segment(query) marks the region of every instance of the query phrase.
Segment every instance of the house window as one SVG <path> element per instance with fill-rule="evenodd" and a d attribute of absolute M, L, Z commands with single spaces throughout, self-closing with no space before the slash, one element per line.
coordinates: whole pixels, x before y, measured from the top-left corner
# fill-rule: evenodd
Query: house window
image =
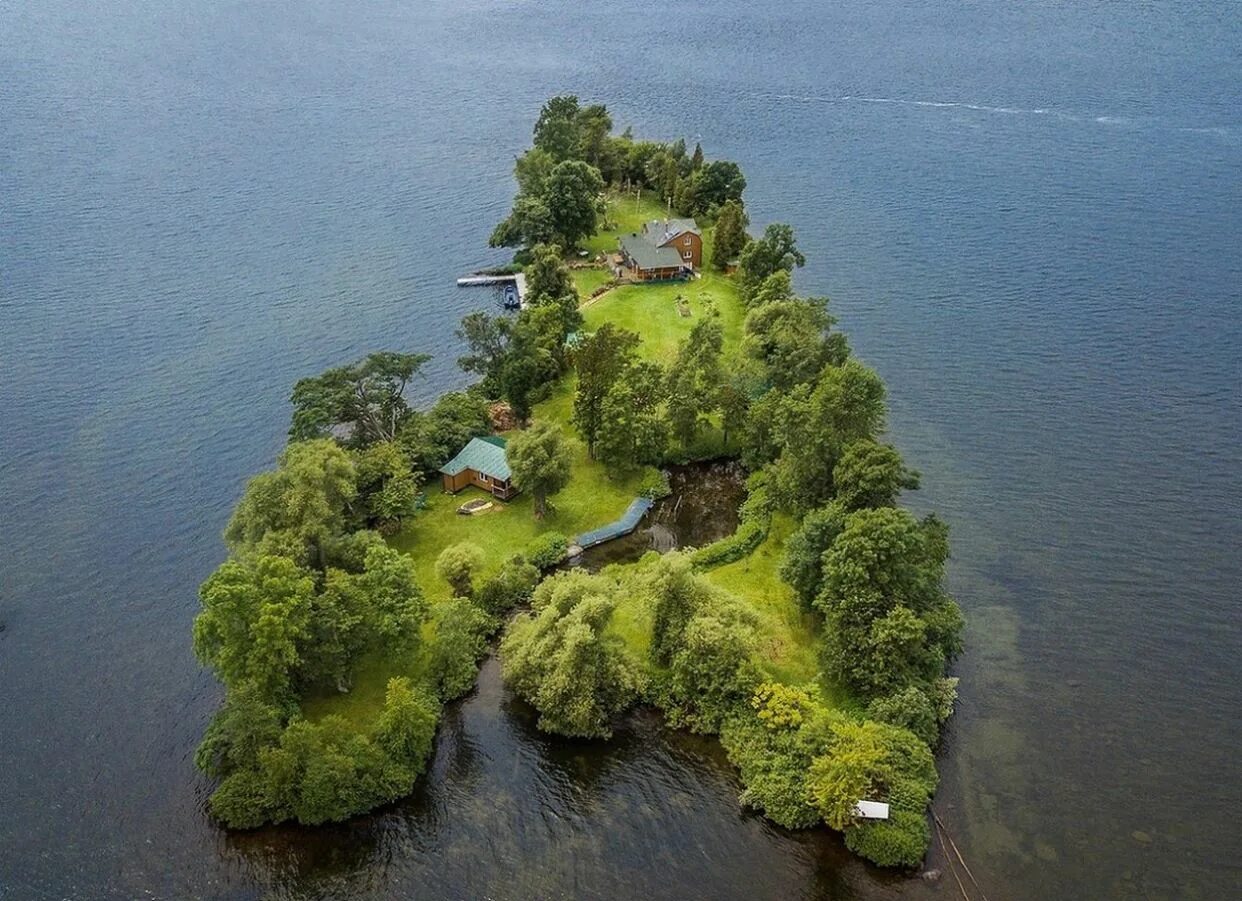
<path fill-rule="evenodd" d="M 692 237 L 688 235 L 684 239 L 684 243 L 687 247 L 692 245 Z"/>
<path fill-rule="evenodd" d="M 485 474 L 480 473 L 480 480 L 485 484 L 491 483 L 489 477 Z"/>
<path fill-rule="evenodd" d="M 692 259 L 693 255 L 691 251 L 688 250 L 683 253 L 683 259 L 688 260 Z"/>

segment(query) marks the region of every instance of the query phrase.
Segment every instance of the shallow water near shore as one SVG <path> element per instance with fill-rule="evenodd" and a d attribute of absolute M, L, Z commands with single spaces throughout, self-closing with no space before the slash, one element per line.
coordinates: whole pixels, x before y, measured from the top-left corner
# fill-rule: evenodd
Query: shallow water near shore
<path fill-rule="evenodd" d="M 284 441 L 292 382 L 383 346 L 434 353 L 419 401 L 461 384 L 453 325 L 491 295 L 455 288 L 453 278 L 507 258 L 485 245 L 514 192 L 510 171 L 544 99 L 563 90 L 608 103 L 619 128 L 694 143 L 743 165 L 753 226 L 789 220 L 810 263 L 795 276 L 800 291 L 827 295 L 856 352 L 879 370 L 891 390 L 891 437 L 924 481 L 907 502 L 952 526 L 951 586 L 969 619 L 959 707 L 938 758 L 943 780 L 935 804 L 990 898 L 1224 898 L 1238 895 L 1242 628 L 1237 589 L 1242 583 L 1242 215 L 1242 21 L 1235 4 L 863 3 L 589 5 L 548 2 L 222 4 L 42 1 L 0 9 L 0 499 L 0 899 L 470 897 L 960 897 L 948 875 L 937 884 L 856 864 L 826 830 L 789 835 L 738 808 L 736 779 L 712 741 L 666 732 L 650 714 L 638 714 L 609 745 L 578 746 L 541 737 L 487 665 L 477 693 L 449 711 L 430 774 L 409 800 L 341 826 L 225 835 L 209 821 L 191 754 L 221 694 L 189 651 L 196 586 L 224 557 L 219 534 L 246 478 L 269 465 Z"/>

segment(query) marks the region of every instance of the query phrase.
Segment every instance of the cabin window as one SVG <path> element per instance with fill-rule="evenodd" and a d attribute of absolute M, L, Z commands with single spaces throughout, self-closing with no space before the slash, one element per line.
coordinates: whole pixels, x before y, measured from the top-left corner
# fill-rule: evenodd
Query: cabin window
<path fill-rule="evenodd" d="M 687 246 L 692 246 L 692 237 L 688 235 L 684 239 L 684 244 Z"/>
<path fill-rule="evenodd" d="M 691 260 L 693 255 L 691 251 L 685 251 L 682 257 L 686 260 Z"/>
<path fill-rule="evenodd" d="M 491 483 L 489 477 L 485 474 L 480 473 L 480 480 L 485 484 Z"/>

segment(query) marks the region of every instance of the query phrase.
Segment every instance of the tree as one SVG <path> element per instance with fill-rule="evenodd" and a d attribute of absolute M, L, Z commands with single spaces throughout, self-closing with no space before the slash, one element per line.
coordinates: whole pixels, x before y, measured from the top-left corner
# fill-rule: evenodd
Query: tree
<path fill-rule="evenodd" d="M 771 289 L 773 294 L 788 284 L 788 273 L 782 270 L 773 275 L 761 286 L 758 301 L 746 318 L 744 327 L 743 352 L 761 365 L 768 384 L 786 391 L 797 385 L 814 381 L 826 365 L 841 365 L 849 355 L 843 334 L 829 331 L 835 320 L 827 311 L 825 300 L 817 298 L 799 299 L 792 298 L 763 300 L 762 296 Z"/>
<path fill-rule="evenodd" d="M 554 301 L 569 294 L 576 299 L 577 293 L 570 271 L 563 261 L 561 248 L 553 244 L 537 244 L 531 248 L 531 261 L 525 268 L 527 302 L 534 305 Z"/>
<path fill-rule="evenodd" d="M 497 375 L 496 386 L 501 396 L 509 403 L 512 413 L 519 423 L 524 423 L 529 417 L 534 404 L 558 373 L 558 366 L 546 336 L 539 327 L 544 322 L 536 310 L 528 309 L 520 313 Z"/>
<path fill-rule="evenodd" d="M 298 676 L 304 684 L 348 690 L 355 662 L 370 651 L 382 651 L 389 654 L 410 653 L 418 644 L 427 606 L 417 583 L 412 559 L 380 542 L 368 546 L 362 569 L 356 573 L 331 567 L 326 573 L 322 592 L 314 599 L 311 626 L 311 638 Z"/>
<path fill-rule="evenodd" d="M 837 499 L 844 509 L 851 511 L 868 507 L 886 507 L 895 505 L 898 494 L 904 489 L 913 490 L 919 487 L 919 474 L 905 467 L 900 454 L 891 446 L 864 439 L 847 445 L 833 471 L 833 480 Z"/>
<path fill-rule="evenodd" d="M 823 586 L 823 555 L 844 528 L 847 512 L 838 504 L 834 503 L 811 511 L 804 516 L 798 528 L 786 541 L 785 554 L 780 569 L 780 578 L 793 588 L 804 608 L 810 611 Z"/>
<path fill-rule="evenodd" d="M 464 447 L 470 438 L 491 432 L 491 424 L 488 406 L 480 391 L 447 392 L 439 398 L 431 409 L 425 412 L 414 412 L 407 418 L 398 436 L 398 443 L 417 473 L 434 473 Z"/>
<path fill-rule="evenodd" d="M 328 438 L 290 444 L 281 455 L 275 471 L 260 474 L 251 479 L 226 528 L 225 538 L 231 548 L 240 553 L 253 550 L 270 537 L 301 560 L 324 566 L 323 548 L 324 542 L 345 530 L 357 492 L 355 465 L 346 451 Z"/>
<path fill-rule="evenodd" d="M 458 597 L 436 605 L 435 640 L 432 645 L 431 670 L 440 698 L 445 701 L 454 699 L 466 693 L 473 685 L 478 669 L 478 660 L 486 651 L 489 633 L 495 628 L 494 620 L 468 598 Z"/>
<path fill-rule="evenodd" d="M 886 411 L 883 383 L 875 372 L 856 360 L 850 358 L 844 365 L 824 367 L 814 389 L 808 393 L 807 386 L 799 386 L 783 396 L 774 427 L 777 443 L 781 449 L 775 472 L 775 492 L 784 506 L 801 509 L 827 501 L 833 494 L 832 473 L 844 447 L 852 442 L 872 437 L 884 427 Z"/>
<path fill-rule="evenodd" d="M 589 456 L 594 460 L 596 441 L 601 425 L 604 398 L 633 358 L 640 341 L 636 334 L 606 322 L 579 344 L 573 354 L 578 376 L 572 419 L 586 443 Z"/>
<path fill-rule="evenodd" d="M 748 219 L 741 201 L 729 200 L 722 205 L 715 225 L 712 261 L 714 268 L 723 271 L 728 265 L 736 260 L 749 239 L 746 230 Z"/>
<path fill-rule="evenodd" d="M 697 142 L 696 143 L 690 162 L 690 167 L 692 171 L 696 171 L 702 167 L 704 163 L 704 155 L 701 143 Z"/>
<path fill-rule="evenodd" d="M 530 492 L 534 499 L 536 518 L 542 519 L 546 513 L 548 496 L 557 493 L 569 483 L 571 469 L 571 456 L 569 448 L 559 429 L 549 423 L 537 422 L 528 429 L 511 439 L 506 449 L 506 454 L 512 473 L 514 485 L 520 490 Z"/>
<path fill-rule="evenodd" d="M 721 413 L 721 422 L 723 442 L 727 449 L 730 436 L 741 434 L 746 425 L 749 408 L 749 398 L 734 382 L 729 381 L 720 385 L 715 402 Z"/>
<path fill-rule="evenodd" d="M 705 318 L 698 321 L 680 347 L 676 358 L 669 373 L 667 399 L 669 417 L 675 434 L 684 447 L 689 447 L 709 414 L 713 411 L 722 379 L 720 360 L 723 344 L 723 331 L 716 318 Z"/>
<path fill-rule="evenodd" d="M 483 550 L 476 545 L 468 542 L 461 542 L 444 549 L 436 559 L 435 567 L 437 575 L 448 583 L 457 597 L 471 597 L 474 592 L 474 580 L 484 561 Z"/>
<path fill-rule="evenodd" d="M 668 440 L 668 427 L 658 409 L 664 400 L 664 373 L 656 364 L 646 361 L 634 361 L 627 366 L 604 396 L 599 408 L 599 423 L 596 435 L 596 459 L 619 469 L 658 462 L 663 456 Z"/>
<path fill-rule="evenodd" d="M 739 166 L 734 162 L 718 160 L 706 164 L 691 173 L 689 178 L 683 180 L 676 204 L 684 216 L 715 215 L 723 205 L 730 201 L 740 201 L 747 183 Z"/>
<path fill-rule="evenodd" d="M 603 169 L 608 162 L 610 148 L 608 138 L 613 126 L 612 118 L 603 104 L 594 104 L 580 109 L 576 117 L 578 136 L 577 158 L 581 159 L 598 169 Z"/>
<path fill-rule="evenodd" d="M 463 371 L 481 376 L 487 386 L 493 390 L 506 354 L 513 327 L 513 320 L 507 317 L 493 316 L 481 311 L 474 311 L 463 317 L 455 333 L 458 339 L 467 345 L 469 352 L 458 358 L 458 365 Z"/>
<path fill-rule="evenodd" d="M 562 735 L 581 737 L 610 737 L 610 721 L 636 700 L 637 672 L 625 655 L 622 641 L 606 630 L 615 608 L 615 600 L 598 593 L 584 593 L 604 588 L 599 577 L 568 579 L 558 575 L 539 585 L 533 604 L 537 612 L 524 614 L 515 619 L 501 645 L 503 676 L 512 689 L 539 712 L 539 729 Z"/>
<path fill-rule="evenodd" d="M 409 409 L 403 395 L 409 382 L 429 359 L 430 355 L 378 352 L 350 366 L 331 368 L 319 376 L 299 380 L 295 385 L 291 398 L 294 410 L 290 439 L 296 441 L 325 437 L 333 426 L 347 425 L 352 427 L 351 441 L 362 446 L 378 441 L 392 441 Z"/>
<path fill-rule="evenodd" d="M 774 273 L 780 270 L 792 271 L 795 266 L 800 267 L 805 265 L 805 257 L 797 248 L 792 227 L 786 224 L 773 223 L 768 225 L 762 238 L 751 241 L 741 252 L 739 260 L 739 289 L 745 302 L 749 304 L 761 284 Z"/>
<path fill-rule="evenodd" d="M 555 220 L 547 201 L 545 182 L 542 190 L 546 193 L 534 194 L 520 193 L 515 199 L 510 214 L 496 226 L 489 238 L 489 245 L 493 247 L 529 247 L 540 243 L 555 242 L 559 236 Z"/>
<path fill-rule="evenodd" d="M 226 693 L 224 705 L 213 718 L 195 754 L 195 764 L 202 771 L 212 777 L 221 778 L 236 770 L 256 766 L 263 748 L 276 744 L 282 731 L 284 718 L 280 707 L 271 703 L 257 687 L 248 683 L 241 683 Z"/>
<path fill-rule="evenodd" d="M 596 231 L 598 219 L 599 196 L 605 187 L 600 172 L 587 163 L 576 160 L 565 160 L 554 167 L 548 179 L 544 197 L 558 241 L 565 247 L 573 248 Z"/>
<path fill-rule="evenodd" d="M 420 480 L 412 470 L 408 459 L 397 442 L 387 441 L 372 445 L 356 453 L 357 488 L 359 500 L 365 511 L 366 523 L 375 527 L 381 532 L 390 534 L 399 528 L 402 520 L 413 514 Z"/>
<path fill-rule="evenodd" d="M 561 95 L 549 99 L 542 107 L 533 131 L 533 142 L 536 149 L 543 151 L 558 162 L 572 158 L 579 149 L 580 143 L 579 115 L 580 111 L 578 98 L 574 95 Z"/>
<path fill-rule="evenodd" d="M 814 605 L 825 613 L 824 657 L 830 671 L 864 699 L 891 694 L 911 684 L 930 685 L 941 676 L 947 663 L 960 649 L 961 613 L 941 585 L 948 549 L 946 528 L 932 516 L 919 523 L 909 512 L 898 508 L 861 509 L 849 515 L 843 529 L 823 555 L 823 587 Z"/>
<path fill-rule="evenodd" d="M 226 561 L 200 587 L 201 610 L 194 622 L 194 651 L 200 661 L 213 669 L 227 688 L 250 684 L 261 698 L 282 700 L 287 698 L 295 668 L 300 664 L 309 634 L 315 580 L 288 557 L 261 556 L 250 562 Z"/>

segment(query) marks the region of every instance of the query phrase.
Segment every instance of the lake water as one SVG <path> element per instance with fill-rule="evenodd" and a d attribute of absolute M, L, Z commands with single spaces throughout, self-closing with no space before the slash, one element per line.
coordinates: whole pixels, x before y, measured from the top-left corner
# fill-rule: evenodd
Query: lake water
<path fill-rule="evenodd" d="M 246 477 L 269 465 L 283 442 L 292 381 L 384 346 L 435 353 L 420 398 L 460 384 L 452 325 L 486 296 L 454 288 L 453 277 L 504 258 L 485 242 L 512 197 L 510 167 L 544 98 L 563 90 L 608 103 L 620 128 L 694 142 L 744 165 L 754 225 L 790 220 L 809 259 L 798 286 L 829 296 L 858 353 L 880 370 L 892 392 L 891 436 L 925 479 L 911 505 L 941 513 L 953 527 L 952 586 L 969 618 L 960 707 L 939 760 L 944 781 L 935 804 L 990 898 L 1221 898 L 1240 895 L 1242 575 L 1242 7 L 1235 3 L 758 3 L 360 2 L 247 3 L 9 0 L 0 6 L 0 710 L 0 898 L 691 897 L 960 897 L 950 878 L 931 884 L 861 866 L 826 831 L 788 835 L 736 807 L 737 783 L 712 742 L 662 733 L 652 717 L 635 717 L 607 750 L 545 740 L 486 666 L 478 693 L 447 715 L 431 773 L 411 799 L 340 827 L 227 836 L 209 823 L 191 753 L 221 694 L 188 647 L 197 585 L 223 557 L 219 533 Z"/>

